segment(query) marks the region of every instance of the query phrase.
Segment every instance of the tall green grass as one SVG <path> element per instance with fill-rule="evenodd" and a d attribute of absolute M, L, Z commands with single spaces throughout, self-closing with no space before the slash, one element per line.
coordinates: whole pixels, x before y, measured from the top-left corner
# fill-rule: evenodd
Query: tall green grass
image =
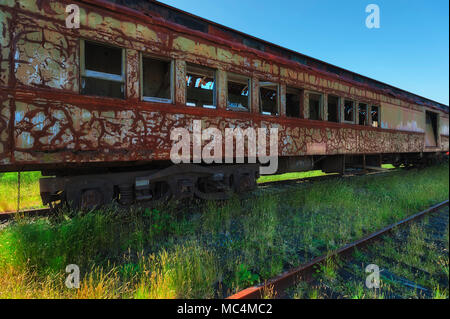
<path fill-rule="evenodd" d="M 271 175 L 261 176 L 257 181 L 257 183 L 262 183 L 278 181 L 287 180 L 306 178 L 321 176 L 328 175 L 320 170 L 315 170 L 313 171 L 302 172 L 284 173 L 286 174 Z"/>
<path fill-rule="evenodd" d="M 276 195 L 265 194 L 256 198 L 244 200 L 236 198 L 221 202 L 209 202 L 189 207 L 183 203 L 173 203 L 153 209 L 134 209 L 123 211 L 110 207 L 74 216 L 66 212 L 50 218 L 19 219 L 0 229 L 0 297 L 59 298 L 202 298 L 223 297 L 258 281 L 263 281 L 285 270 L 383 227 L 449 197 L 448 164 L 419 170 L 402 171 L 382 176 L 367 176 L 319 182 L 298 187 Z M 82 287 L 74 292 L 64 286 L 65 267 L 69 264 L 78 264 L 82 273 Z"/>
<path fill-rule="evenodd" d="M 22 172 L 20 179 L 21 183 L 20 192 L 20 209 L 38 208 L 43 207 L 39 191 L 39 179 L 41 176 L 41 172 Z M 17 210 L 18 184 L 18 173 L 0 173 L 0 212 L 13 211 Z"/>

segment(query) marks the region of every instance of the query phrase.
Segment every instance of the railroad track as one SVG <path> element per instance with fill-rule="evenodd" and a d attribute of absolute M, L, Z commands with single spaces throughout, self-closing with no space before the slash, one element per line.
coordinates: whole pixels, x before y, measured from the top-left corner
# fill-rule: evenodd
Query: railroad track
<path fill-rule="evenodd" d="M 0 222 L 6 221 L 18 216 L 37 216 L 35 217 L 42 216 L 47 216 L 51 214 L 52 210 L 49 208 L 43 208 L 39 209 L 34 209 L 24 210 L 12 212 L 1 212 L 0 215 Z"/>
<path fill-rule="evenodd" d="M 314 183 L 325 181 L 342 179 L 355 178 L 366 176 L 370 176 L 391 174 L 405 169 L 403 168 L 398 168 L 396 169 L 388 169 L 381 171 L 370 171 L 363 173 L 363 170 L 356 170 L 352 172 L 348 172 L 344 175 L 336 173 L 319 176 L 295 179 L 259 183 L 258 188 L 254 191 L 250 193 L 241 195 L 240 198 L 245 199 L 251 199 L 260 196 L 281 194 L 286 192 L 298 190 L 298 186 L 305 186 L 309 184 Z"/>
<path fill-rule="evenodd" d="M 315 182 L 343 178 L 351 178 L 360 176 L 375 175 L 380 175 L 387 174 L 400 171 L 405 168 L 397 168 L 395 169 L 389 169 L 363 172 L 363 170 L 355 170 L 351 172 L 349 171 L 344 174 L 334 173 L 329 174 L 325 175 L 310 177 L 296 179 L 292 179 L 276 181 L 259 183 L 258 186 L 267 187 L 265 186 L 297 185 L 300 183 L 309 182 Z"/>
<path fill-rule="evenodd" d="M 446 200 L 429 208 L 388 226 L 361 239 L 346 245 L 335 251 L 329 254 L 318 257 L 308 262 L 282 274 L 270 280 L 263 284 L 247 288 L 227 298 L 228 299 L 259 299 L 264 297 L 269 290 L 271 295 L 282 299 L 286 294 L 286 289 L 295 285 L 301 280 L 307 283 L 313 281 L 313 275 L 319 267 L 324 265 L 329 260 L 335 258 L 346 258 L 357 249 L 363 248 L 369 244 L 381 239 L 382 236 L 410 223 L 419 219 L 429 214 L 437 211 L 449 205 L 449 200 Z M 413 285 L 410 283 L 404 283 L 407 285 Z M 418 289 L 422 287 L 414 287 Z"/>

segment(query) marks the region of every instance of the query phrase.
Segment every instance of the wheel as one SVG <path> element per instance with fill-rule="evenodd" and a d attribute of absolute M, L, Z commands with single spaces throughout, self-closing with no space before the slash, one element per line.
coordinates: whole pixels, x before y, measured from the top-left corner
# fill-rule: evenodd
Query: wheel
<path fill-rule="evenodd" d="M 87 179 L 79 180 L 72 183 L 68 183 L 65 191 L 66 203 L 74 210 L 89 210 L 107 204 L 111 202 L 113 198 L 113 186 L 105 181 L 99 180 L 94 180 L 89 178 Z"/>
<path fill-rule="evenodd" d="M 205 178 L 199 178 L 195 186 L 195 194 L 198 198 L 206 200 L 224 200 L 230 198 L 232 193 L 230 187 L 223 181 L 215 181 L 210 179 L 207 177 Z"/>
<path fill-rule="evenodd" d="M 235 176 L 234 184 L 234 188 L 236 193 L 240 193 L 254 190 L 256 187 L 256 174 L 253 174 L 255 173 L 249 171 L 245 171 L 245 172 L 236 173 Z"/>

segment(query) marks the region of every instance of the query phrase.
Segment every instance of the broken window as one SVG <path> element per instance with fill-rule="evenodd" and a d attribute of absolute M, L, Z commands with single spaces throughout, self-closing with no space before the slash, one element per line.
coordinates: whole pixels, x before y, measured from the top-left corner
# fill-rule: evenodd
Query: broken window
<path fill-rule="evenodd" d="M 371 122 L 373 127 L 379 127 L 379 116 L 380 118 L 379 111 L 379 107 L 377 106 L 372 106 L 371 109 Z"/>
<path fill-rule="evenodd" d="M 320 112 L 322 96 L 318 94 L 314 94 L 310 93 L 309 96 L 309 119 L 314 120 L 321 120 L 321 112 L 321 110 Z"/>
<path fill-rule="evenodd" d="M 287 87 L 286 90 L 286 116 L 291 117 L 295 117 L 300 118 L 301 95 L 301 90 L 296 88 Z"/>
<path fill-rule="evenodd" d="M 344 103 L 344 121 L 347 122 L 354 122 L 354 102 L 349 100 L 345 100 Z"/>
<path fill-rule="evenodd" d="M 438 127 L 437 113 L 426 111 L 426 119 L 425 140 L 425 146 L 428 147 L 436 147 L 437 145 L 438 138 L 437 131 L 438 133 L 437 125 Z"/>
<path fill-rule="evenodd" d="M 361 103 L 359 103 L 358 111 L 359 121 L 359 125 L 367 125 L 367 104 Z"/>
<path fill-rule="evenodd" d="M 328 95 L 327 108 L 327 115 L 328 121 L 333 122 L 339 122 L 339 116 L 340 112 L 339 103 L 339 97 L 331 95 Z"/>
<path fill-rule="evenodd" d="M 227 76 L 227 86 L 228 100 L 227 105 L 228 109 L 240 111 L 246 111 L 250 110 L 250 78 L 240 75 L 228 73 Z"/>
<path fill-rule="evenodd" d="M 167 103 L 172 103 L 172 62 L 166 60 L 147 57 L 142 57 L 142 92 L 144 101 L 149 101 Z"/>
<path fill-rule="evenodd" d="M 88 41 L 81 41 L 81 74 L 82 72 L 81 94 L 99 96 L 118 98 L 125 98 L 124 50 L 120 48 Z"/>
<path fill-rule="evenodd" d="M 278 84 L 271 82 L 266 82 L 260 81 L 260 95 L 259 93 L 260 100 L 260 109 L 262 114 L 269 115 L 278 115 Z"/>
<path fill-rule="evenodd" d="M 216 71 L 214 69 L 196 65 L 187 64 L 186 75 L 186 88 L 187 92 L 186 96 L 187 106 L 194 106 L 208 108 L 216 108 L 216 80 L 215 75 Z"/>

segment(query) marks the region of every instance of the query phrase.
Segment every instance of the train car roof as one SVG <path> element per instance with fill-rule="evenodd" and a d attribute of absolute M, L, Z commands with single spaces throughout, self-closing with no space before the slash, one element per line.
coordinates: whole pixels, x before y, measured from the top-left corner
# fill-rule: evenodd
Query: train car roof
<path fill-rule="evenodd" d="M 84 0 L 84 2 L 103 4 L 107 2 L 114 4 L 115 9 L 117 5 L 138 11 L 145 14 L 162 18 L 167 21 L 183 26 L 189 29 L 207 34 L 211 32 L 212 27 L 218 30 L 229 39 L 230 38 L 239 43 L 250 48 L 276 55 L 314 69 L 333 74 L 342 79 L 360 83 L 382 91 L 389 95 L 413 101 L 419 105 L 427 106 L 442 110 L 447 113 L 449 112 L 449 106 L 401 89 L 385 83 L 314 58 L 269 42 L 252 36 L 203 18 L 160 2 L 153 0 Z"/>

